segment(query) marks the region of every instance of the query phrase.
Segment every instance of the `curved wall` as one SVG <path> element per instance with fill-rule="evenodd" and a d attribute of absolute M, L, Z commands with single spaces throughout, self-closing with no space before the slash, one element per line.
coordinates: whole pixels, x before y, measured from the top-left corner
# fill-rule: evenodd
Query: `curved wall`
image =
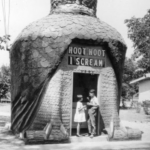
<path fill-rule="evenodd" d="M 117 99 L 118 93 L 116 77 L 113 69 L 106 52 L 105 64 L 105 68 L 100 68 L 84 66 L 69 66 L 68 63 L 68 57 L 67 53 L 64 57 L 55 74 L 50 81 L 48 85 L 42 101 L 41 105 L 32 125 L 29 130 L 43 130 L 44 133 L 47 122 L 52 124 L 52 131 L 49 139 L 55 139 L 53 140 L 62 139 L 65 137 L 61 131 L 62 123 L 64 127 L 68 133 L 69 135 L 70 133 L 70 128 L 72 104 L 72 90 L 73 76 L 73 72 L 89 71 L 89 70 L 94 72 L 95 73 L 100 75 L 100 91 L 98 91 L 100 96 L 100 109 L 105 128 L 109 128 L 112 118 L 112 116 L 115 121 L 115 127 L 119 126 L 119 119 L 117 109 Z"/>

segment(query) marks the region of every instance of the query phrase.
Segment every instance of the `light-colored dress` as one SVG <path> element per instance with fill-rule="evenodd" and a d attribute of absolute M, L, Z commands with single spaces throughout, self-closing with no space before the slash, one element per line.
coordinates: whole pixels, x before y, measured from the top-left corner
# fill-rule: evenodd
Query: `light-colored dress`
<path fill-rule="evenodd" d="M 77 102 L 77 106 L 76 106 L 76 112 L 75 111 L 74 122 L 85 122 L 86 121 L 86 118 L 85 118 L 85 110 L 84 111 L 83 104 L 81 102 Z M 82 109 L 81 111 L 78 110 Z M 83 108 L 83 109 L 82 108 Z"/>

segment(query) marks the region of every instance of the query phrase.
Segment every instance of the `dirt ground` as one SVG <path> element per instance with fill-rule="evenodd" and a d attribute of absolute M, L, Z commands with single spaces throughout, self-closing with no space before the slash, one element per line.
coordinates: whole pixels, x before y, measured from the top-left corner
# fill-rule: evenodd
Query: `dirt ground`
<path fill-rule="evenodd" d="M 11 108 L 11 104 L 9 103 L 0 103 L 0 113 L 10 113 Z"/>
<path fill-rule="evenodd" d="M 143 107 L 140 112 L 141 113 L 137 113 L 136 110 L 137 109 L 120 109 L 120 119 L 123 120 L 131 122 L 141 122 L 145 123 L 146 122 L 150 122 L 150 115 L 146 115 L 143 109 Z"/>
<path fill-rule="evenodd" d="M 120 116 L 121 122 L 123 126 L 129 127 L 141 130 L 143 132 L 142 137 L 142 141 L 150 141 L 150 115 L 146 115 L 143 109 L 142 108 L 140 113 L 138 113 L 137 114 L 136 109 L 121 109 L 120 112 Z"/>
<path fill-rule="evenodd" d="M 80 149 L 93 150 L 91 149 L 98 150 L 107 150 L 105 149 L 114 150 L 129 150 L 127 149 L 134 150 L 136 149 L 141 150 L 150 150 L 150 116 L 146 115 L 142 109 L 140 113 L 137 113 L 135 109 L 131 109 L 127 110 L 125 109 L 121 109 L 120 112 L 120 117 L 122 125 L 128 127 L 135 128 L 140 130 L 143 131 L 142 140 L 140 141 L 134 141 L 114 142 L 103 141 L 99 142 L 91 142 L 93 143 L 88 142 L 84 141 L 86 142 L 75 143 L 65 144 L 39 145 L 25 145 L 24 142 L 10 133 L 0 133 L 0 150 L 18 150 L 22 149 L 33 150 L 40 150 L 45 149 L 43 150 L 55 149 L 59 149 L 63 150 L 69 149 L 73 150 Z M 0 121 L 8 121 L 6 118 L 10 117 L 10 104 L 6 103 L 0 103 Z"/>
<path fill-rule="evenodd" d="M 10 103 L 0 103 L 0 127 L 3 121 L 4 122 L 10 122 L 10 119 L 11 107 Z"/>
<path fill-rule="evenodd" d="M 119 116 L 120 114 L 120 119 L 124 121 L 135 122 L 139 122 L 143 123 L 150 122 L 150 115 L 146 115 L 143 110 L 142 108 L 140 113 L 138 113 L 137 114 L 136 109 L 120 109 L 120 113 Z M 11 104 L 9 103 L 0 103 L 0 117 L 2 114 L 6 114 L 7 116 L 10 115 L 11 109 Z"/>

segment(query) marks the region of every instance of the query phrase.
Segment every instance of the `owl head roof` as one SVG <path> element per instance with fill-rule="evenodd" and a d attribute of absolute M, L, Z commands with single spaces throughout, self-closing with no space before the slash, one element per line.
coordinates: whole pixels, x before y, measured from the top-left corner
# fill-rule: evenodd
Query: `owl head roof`
<path fill-rule="evenodd" d="M 51 2 L 51 13 L 69 13 L 80 14 L 92 16 L 96 16 L 97 0 L 50 0 Z"/>

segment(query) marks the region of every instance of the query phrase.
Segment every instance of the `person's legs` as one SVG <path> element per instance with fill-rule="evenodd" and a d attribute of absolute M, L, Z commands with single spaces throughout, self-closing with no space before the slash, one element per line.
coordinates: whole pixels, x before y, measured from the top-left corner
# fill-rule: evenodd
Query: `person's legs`
<path fill-rule="evenodd" d="M 93 114 L 91 121 L 91 124 L 93 128 L 92 131 L 92 135 L 95 135 L 96 133 L 96 118 Z"/>
<path fill-rule="evenodd" d="M 93 114 L 92 112 L 90 116 L 91 120 L 91 124 L 93 129 L 92 130 L 92 135 L 94 136 L 96 133 L 96 120 L 97 112 L 95 111 L 93 111 Z"/>
<path fill-rule="evenodd" d="M 89 116 L 87 123 L 88 125 L 88 131 L 90 135 L 92 132 L 92 127 L 91 129 L 92 125 L 91 127 L 91 121 Z"/>
<path fill-rule="evenodd" d="M 80 135 L 80 123 L 77 123 L 77 135 Z"/>

